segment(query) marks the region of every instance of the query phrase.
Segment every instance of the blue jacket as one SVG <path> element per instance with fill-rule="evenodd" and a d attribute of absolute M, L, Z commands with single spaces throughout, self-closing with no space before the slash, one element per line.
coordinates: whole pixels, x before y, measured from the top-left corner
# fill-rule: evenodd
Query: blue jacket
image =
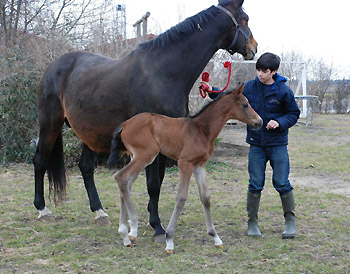
<path fill-rule="evenodd" d="M 293 92 L 285 83 L 288 80 L 277 73 L 275 81 L 265 94 L 263 90 L 265 85 L 261 83 L 257 76 L 255 80 L 248 81 L 245 85 L 243 93 L 247 98 L 252 107 L 260 116 L 263 120 L 263 127 L 259 130 L 254 130 L 247 125 L 247 132 L 246 143 L 253 145 L 257 145 L 262 147 L 286 145 L 288 144 L 288 129 L 296 123 L 300 114 L 299 108 L 295 100 Z M 266 125 L 271 120 L 276 120 L 279 124 L 279 128 L 266 130 Z"/>

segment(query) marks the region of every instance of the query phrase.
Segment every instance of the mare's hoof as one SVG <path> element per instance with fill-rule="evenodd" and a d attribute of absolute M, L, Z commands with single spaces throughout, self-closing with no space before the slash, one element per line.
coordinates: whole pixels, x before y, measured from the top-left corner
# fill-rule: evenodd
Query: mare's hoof
<path fill-rule="evenodd" d="M 215 245 L 216 248 L 223 248 L 223 244 L 218 244 L 220 245 Z"/>
<path fill-rule="evenodd" d="M 51 223 L 55 222 L 55 219 L 52 214 L 48 214 L 50 215 L 45 215 L 40 217 L 39 220 L 40 222 L 47 223 Z"/>
<path fill-rule="evenodd" d="M 153 236 L 152 237 L 154 241 L 155 242 L 163 244 L 166 242 L 165 231 L 162 225 L 160 225 L 155 228 L 155 229 L 152 227 L 153 228 L 155 232 Z"/>
<path fill-rule="evenodd" d="M 174 250 L 172 249 L 165 249 L 166 254 L 168 255 L 172 255 L 174 252 Z"/>
<path fill-rule="evenodd" d="M 96 219 L 95 218 L 95 222 L 99 225 L 104 226 L 108 226 L 112 225 L 112 223 L 109 218 L 108 216 L 102 216 L 100 217 Z"/>
<path fill-rule="evenodd" d="M 159 235 L 154 234 L 152 237 L 154 241 L 154 242 L 162 244 L 166 243 L 166 239 L 165 234 L 157 234 Z"/>
<path fill-rule="evenodd" d="M 131 242 L 135 242 L 136 241 L 136 237 L 129 235 L 129 238 Z"/>
<path fill-rule="evenodd" d="M 127 247 L 131 247 L 131 248 L 136 246 L 132 243 L 129 244 L 125 246 Z"/>

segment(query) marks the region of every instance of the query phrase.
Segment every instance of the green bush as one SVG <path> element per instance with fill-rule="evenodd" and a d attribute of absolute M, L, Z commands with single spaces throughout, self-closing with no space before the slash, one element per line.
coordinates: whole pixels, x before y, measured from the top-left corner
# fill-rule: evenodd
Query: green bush
<path fill-rule="evenodd" d="M 6 164 L 10 162 L 30 162 L 35 150 L 35 139 L 37 136 L 37 114 L 36 91 L 36 85 L 40 77 L 35 73 L 27 70 L 22 72 L 16 73 L 11 76 L 4 79 L 0 80 L 0 126 L 1 128 L 0 143 L 1 152 L 0 156 L 1 162 Z"/>
<path fill-rule="evenodd" d="M 62 131 L 63 133 L 62 135 L 63 139 L 64 149 L 65 161 L 65 165 L 68 167 L 77 167 L 79 162 L 82 150 L 82 143 L 78 137 L 75 134 L 71 128 L 68 128 L 65 124 Z"/>

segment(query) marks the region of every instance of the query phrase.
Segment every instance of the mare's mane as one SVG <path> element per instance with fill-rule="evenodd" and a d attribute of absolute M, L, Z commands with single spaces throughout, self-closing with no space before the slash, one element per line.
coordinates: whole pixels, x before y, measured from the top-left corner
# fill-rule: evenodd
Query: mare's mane
<path fill-rule="evenodd" d="M 214 104 L 214 103 L 227 95 L 228 95 L 234 92 L 233 90 L 231 91 L 224 92 L 218 96 L 210 102 L 204 106 L 203 106 L 201 110 L 200 110 L 195 114 L 191 116 L 190 117 L 190 118 L 194 118 L 198 116 L 210 106 L 210 105 Z"/>
<path fill-rule="evenodd" d="M 220 12 L 219 8 L 218 10 L 215 6 L 211 6 L 211 7 L 193 16 L 188 18 L 182 22 L 171 28 L 165 32 L 161 34 L 156 38 L 150 41 L 140 44 L 138 48 L 145 49 L 156 48 L 160 48 L 164 47 L 167 43 L 179 41 L 182 37 L 182 35 L 190 33 L 194 31 L 194 30 L 198 30 L 198 23 L 202 29 L 208 23 L 216 17 L 214 16 Z"/>

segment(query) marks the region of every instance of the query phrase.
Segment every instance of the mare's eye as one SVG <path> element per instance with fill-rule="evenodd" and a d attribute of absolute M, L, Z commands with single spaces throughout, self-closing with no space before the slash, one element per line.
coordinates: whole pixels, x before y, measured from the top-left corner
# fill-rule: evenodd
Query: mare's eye
<path fill-rule="evenodd" d="M 245 103 L 241 106 L 243 106 L 243 108 L 248 108 L 248 104 Z"/>

